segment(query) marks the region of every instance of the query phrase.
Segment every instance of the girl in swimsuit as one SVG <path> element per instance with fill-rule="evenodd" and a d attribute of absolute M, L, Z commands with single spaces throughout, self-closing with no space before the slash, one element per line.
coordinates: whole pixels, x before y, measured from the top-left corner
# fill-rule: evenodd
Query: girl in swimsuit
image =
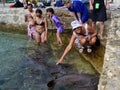
<path fill-rule="evenodd" d="M 61 37 L 61 33 L 62 33 L 64 29 L 64 25 L 65 23 L 54 13 L 54 9 L 52 8 L 47 8 L 46 13 L 47 11 L 47 17 L 48 15 L 56 27 L 57 31 L 56 33 L 57 41 L 59 46 L 62 46 L 63 44 Z"/>
<path fill-rule="evenodd" d="M 37 9 L 36 12 L 36 16 L 35 20 L 36 26 L 36 37 L 35 37 L 38 44 L 39 46 L 40 42 L 45 43 L 43 42 L 47 41 L 47 34 L 48 30 L 47 25 L 47 19 L 46 18 L 42 16 L 42 11 L 39 9 Z"/>

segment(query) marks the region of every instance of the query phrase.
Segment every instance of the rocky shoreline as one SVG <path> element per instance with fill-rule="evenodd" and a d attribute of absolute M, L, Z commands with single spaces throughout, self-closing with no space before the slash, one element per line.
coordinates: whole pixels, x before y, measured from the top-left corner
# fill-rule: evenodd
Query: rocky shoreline
<path fill-rule="evenodd" d="M 109 21 L 105 22 L 106 27 L 105 30 L 105 41 L 102 41 L 102 43 L 105 47 L 106 48 L 105 51 L 104 60 L 103 69 L 101 66 L 100 73 L 101 71 L 101 76 L 99 84 L 99 90 L 120 90 L 119 84 L 120 80 L 119 76 L 120 70 L 120 64 L 119 60 L 120 50 L 119 52 L 120 46 L 120 27 L 120 10 L 115 10 L 113 11 L 108 11 L 108 20 Z M 12 30 L 16 30 L 17 27 L 20 30 L 26 30 L 26 25 L 24 21 L 24 14 L 25 10 L 23 9 L 8 9 L 4 8 L 6 9 L 0 9 L 0 22 L 1 30 L 3 27 L 4 31 L 6 29 Z M 60 16 L 63 20 L 67 21 L 66 24 L 66 29 L 71 29 L 70 23 L 73 19 L 73 18 L 67 10 L 60 11 L 59 9 L 55 9 L 56 12 L 58 16 Z M 49 29 L 53 29 L 55 28 L 51 25 L 50 24 Z M 43 11 L 45 15 L 45 10 L 43 10 Z"/>

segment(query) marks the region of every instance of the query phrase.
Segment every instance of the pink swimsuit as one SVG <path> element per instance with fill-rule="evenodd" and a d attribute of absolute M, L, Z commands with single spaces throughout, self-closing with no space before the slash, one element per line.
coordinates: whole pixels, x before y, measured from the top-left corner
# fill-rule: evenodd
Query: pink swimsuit
<path fill-rule="evenodd" d="M 32 25 L 28 25 L 28 36 L 30 36 L 31 37 L 35 31 L 36 29 L 35 25 L 31 26 Z"/>

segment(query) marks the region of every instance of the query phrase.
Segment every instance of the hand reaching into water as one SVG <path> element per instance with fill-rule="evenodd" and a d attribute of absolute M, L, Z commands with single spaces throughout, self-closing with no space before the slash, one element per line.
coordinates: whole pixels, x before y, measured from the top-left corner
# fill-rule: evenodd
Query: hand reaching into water
<path fill-rule="evenodd" d="M 57 65 L 61 64 L 63 60 L 64 59 L 59 59 L 56 64 Z"/>

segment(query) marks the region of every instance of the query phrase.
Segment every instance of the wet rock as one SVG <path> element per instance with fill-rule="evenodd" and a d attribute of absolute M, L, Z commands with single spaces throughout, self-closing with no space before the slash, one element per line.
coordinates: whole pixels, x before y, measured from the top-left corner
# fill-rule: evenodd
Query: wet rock
<path fill-rule="evenodd" d="M 48 82 L 47 86 L 51 89 L 49 90 L 97 90 L 97 86 L 98 84 L 99 78 L 93 75 L 87 74 L 74 74 L 72 75 L 66 75 L 57 79 L 53 80 L 49 82 Z"/>

